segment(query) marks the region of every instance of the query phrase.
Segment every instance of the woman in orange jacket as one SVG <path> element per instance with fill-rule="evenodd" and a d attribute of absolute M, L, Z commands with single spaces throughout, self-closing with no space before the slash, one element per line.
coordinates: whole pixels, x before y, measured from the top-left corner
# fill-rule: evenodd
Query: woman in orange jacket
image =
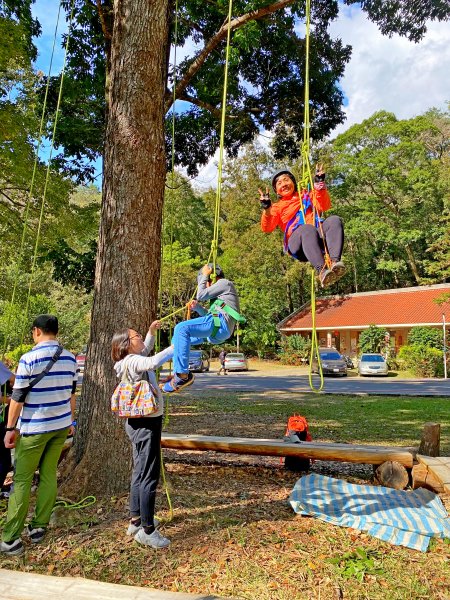
<path fill-rule="evenodd" d="M 265 195 L 259 188 L 261 206 L 263 210 L 261 218 L 261 230 L 269 234 L 278 226 L 284 233 L 284 251 L 300 261 L 309 261 L 316 271 L 322 287 L 327 287 L 344 275 L 345 271 L 345 266 L 341 259 L 344 237 L 342 220 L 335 214 L 323 220 L 322 214 L 331 208 L 331 203 L 325 182 L 325 173 L 319 164 L 314 179 L 314 189 L 311 193 L 303 189 L 299 195 L 295 177 L 291 172 L 286 170 L 278 172 L 272 179 L 272 186 L 279 199 L 278 203 L 272 204 L 267 187 Z M 331 259 L 331 265 L 327 266 L 325 259 L 325 244 Z"/>

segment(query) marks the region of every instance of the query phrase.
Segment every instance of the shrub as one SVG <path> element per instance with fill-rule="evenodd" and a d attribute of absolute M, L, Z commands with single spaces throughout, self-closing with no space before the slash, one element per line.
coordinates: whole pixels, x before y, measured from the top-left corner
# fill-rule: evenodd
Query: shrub
<path fill-rule="evenodd" d="M 423 326 L 418 326 L 411 329 L 408 335 L 408 345 L 415 346 L 424 346 L 441 350 L 443 347 L 443 331 L 440 329 Z"/>
<path fill-rule="evenodd" d="M 442 377 L 444 369 L 443 366 L 443 351 L 422 345 L 407 345 L 400 348 L 398 356 L 399 362 L 403 364 L 405 368 L 411 371 L 415 376 L 427 378 L 428 377 Z"/>
<path fill-rule="evenodd" d="M 304 364 L 309 358 L 311 347 L 311 340 L 300 335 L 293 335 L 291 336 L 287 336 L 282 339 L 281 344 L 280 360 L 282 364 L 297 366 Z"/>
<path fill-rule="evenodd" d="M 361 353 L 376 353 L 380 352 L 385 345 L 385 329 L 372 324 L 369 328 L 363 331 L 360 335 L 358 345 L 359 343 L 359 349 Z"/>
<path fill-rule="evenodd" d="M 14 370 L 17 368 L 19 361 L 22 355 L 27 352 L 33 348 L 33 344 L 23 344 L 8 352 L 4 355 L 8 364 Z"/>

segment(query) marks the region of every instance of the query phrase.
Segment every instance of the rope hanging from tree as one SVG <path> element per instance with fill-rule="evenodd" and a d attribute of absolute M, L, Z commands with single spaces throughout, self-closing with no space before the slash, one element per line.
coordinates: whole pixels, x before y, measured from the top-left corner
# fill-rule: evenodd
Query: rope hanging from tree
<path fill-rule="evenodd" d="M 309 68 L 310 46 L 310 26 L 311 4 L 310 0 L 306 0 L 305 9 L 305 55 L 304 112 L 303 143 L 301 147 L 302 173 L 301 187 L 309 192 L 313 190 L 313 180 L 310 161 L 310 126 L 309 97 Z M 309 366 L 309 384 L 312 391 L 318 393 L 323 389 L 324 382 L 322 366 L 320 357 L 316 326 L 315 274 L 313 269 L 311 272 L 311 313 L 312 319 L 311 346 Z M 312 376 L 313 361 L 315 356 L 317 357 L 318 370 L 320 379 L 319 386 L 315 388 Z M 329 265 L 330 261 L 329 253 L 325 245 L 325 263 Z M 312 203 L 314 218 L 315 220 L 315 212 L 314 203 Z M 322 231 L 322 238 L 325 244 L 325 239 Z M 301 198 L 301 206 L 303 210 L 303 202 Z M 319 220 L 319 226 L 322 230 L 320 219 Z"/>
<path fill-rule="evenodd" d="M 24 250 L 30 215 L 30 206 L 34 191 L 39 155 L 42 143 L 49 88 L 60 18 L 62 2 L 60 2 L 57 15 L 57 19 L 54 34 L 43 104 L 33 167 L 29 190 L 26 202 L 23 226 L 15 272 L 13 277 L 14 283 L 8 313 L 5 337 L 2 352 L 2 359 L 3 359 L 9 345 L 12 323 L 11 325 L 12 310 L 16 297 L 19 278 L 20 265 L 24 254 Z M 60 105 L 67 53 L 70 36 L 74 7 L 74 0 L 72 0 L 68 34 L 66 39 L 64 61 L 60 83 L 57 107 L 55 113 L 55 120 L 52 137 L 45 182 L 36 237 L 26 304 L 25 315 L 20 344 L 22 346 L 25 335 L 26 325 L 28 314 L 32 282 L 36 261 L 43 215 L 43 209 L 45 202 L 50 170 L 51 153 L 53 151 L 56 127 Z"/>

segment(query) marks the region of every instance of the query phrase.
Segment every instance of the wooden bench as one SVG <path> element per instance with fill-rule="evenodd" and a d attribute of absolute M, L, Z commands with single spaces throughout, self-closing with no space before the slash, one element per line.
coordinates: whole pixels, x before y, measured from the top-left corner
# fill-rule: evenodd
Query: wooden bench
<path fill-rule="evenodd" d="M 426 456 L 418 454 L 417 457 L 418 462 L 426 467 L 429 472 L 439 481 L 446 493 L 450 493 L 450 457 L 440 457 L 438 456 L 434 457 Z"/>
<path fill-rule="evenodd" d="M 379 465 L 387 461 L 395 461 L 407 468 L 412 468 L 414 459 L 414 450 L 410 448 L 359 445 L 336 443 L 326 443 L 318 442 L 286 443 L 278 439 L 263 439 L 177 434 L 163 433 L 161 444 L 163 448 L 196 451 L 213 451 L 227 453 L 273 456 L 294 456 L 312 459 Z"/>

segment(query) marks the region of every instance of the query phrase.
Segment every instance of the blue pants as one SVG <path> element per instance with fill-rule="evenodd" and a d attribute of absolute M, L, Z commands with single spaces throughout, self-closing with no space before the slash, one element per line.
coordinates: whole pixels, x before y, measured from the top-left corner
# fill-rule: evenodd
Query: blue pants
<path fill-rule="evenodd" d="M 225 319 L 222 314 L 219 315 L 220 321 L 220 327 L 213 339 L 210 337 L 214 329 L 214 323 L 213 316 L 209 313 L 207 315 L 179 323 L 175 326 L 172 342 L 174 349 L 173 365 L 175 373 L 188 373 L 189 369 L 189 351 L 191 346 L 201 344 L 207 339 L 212 343 L 220 344 L 230 337 L 230 332 L 227 326 Z"/>

